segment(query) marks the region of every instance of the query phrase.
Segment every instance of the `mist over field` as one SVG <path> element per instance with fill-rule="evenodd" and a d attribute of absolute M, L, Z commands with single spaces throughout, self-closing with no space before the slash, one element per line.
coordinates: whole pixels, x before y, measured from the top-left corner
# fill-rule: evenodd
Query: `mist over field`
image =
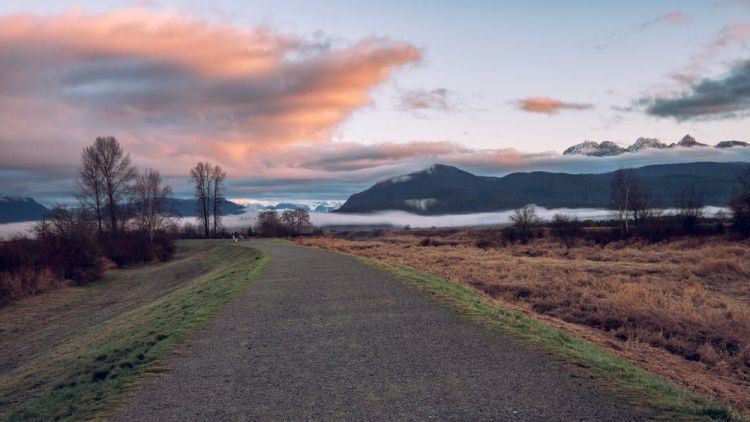
<path fill-rule="evenodd" d="M 418 215 L 402 211 L 386 211 L 367 214 L 357 214 L 310 212 L 311 221 L 315 226 L 323 228 L 334 226 L 391 226 L 400 228 L 406 226 L 414 228 L 486 226 L 508 224 L 514 210 L 465 214 L 456 214 L 433 216 Z M 579 209 L 560 208 L 556 209 L 548 209 L 541 207 L 535 207 L 537 215 L 544 220 L 549 220 L 557 213 L 575 216 L 582 220 L 590 219 L 599 220 L 613 217 L 614 211 L 606 209 L 583 208 Z M 230 231 L 243 230 L 255 224 L 259 211 L 251 210 L 242 214 L 224 216 L 223 221 L 224 227 Z M 19 222 L 13 223 L 0 224 L 0 237 L 7 238 L 17 234 L 29 233 L 35 222 Z M 704 216 L 712 216 L 719 212 L 729 212 L 726 208 L 711 206 L 702 208 Z M 189 223 L 196 224 L 197 220 L 193 217 L 174 218 L 179 225 Z M 664 213 L 674 213 L 675 209 L 664 209 Z"/>

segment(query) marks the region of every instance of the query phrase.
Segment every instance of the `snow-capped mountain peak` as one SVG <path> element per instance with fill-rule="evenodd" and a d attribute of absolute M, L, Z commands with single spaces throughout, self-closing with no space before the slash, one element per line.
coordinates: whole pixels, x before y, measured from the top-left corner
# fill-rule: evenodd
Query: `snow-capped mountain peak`
<path fill-rule="evenodd" d="M 613 142 L 609 141 L 604 141 L 600 143 L 593 141 L 588 141 L 588 140 L 570 147 L 563 152 L 564 155 L 572 155 L 603 156 L 611 156 L 618 155 L 626 151 L 626 150 Z"/>
<path fill-rule="evenodd" d="M 657 138 L 653 138 L 639 137 L 633 144 L 626 148 L 630 152 L 634 152 L 639 151 L 650 148 L 662 149 L 667 147 L 667 145 L 663 143 Z"/>

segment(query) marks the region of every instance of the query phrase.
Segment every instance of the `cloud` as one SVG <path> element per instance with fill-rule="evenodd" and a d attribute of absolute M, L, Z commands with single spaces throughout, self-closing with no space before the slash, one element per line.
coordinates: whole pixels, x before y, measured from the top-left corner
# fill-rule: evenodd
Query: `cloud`
<path fill-rule="evenodd" d="M 673 97 L 640 100 L 646 105 L 646 112 L 651 115 L 659 117 L 672 117 L 678 120 L 701 119 L 715 119 L 747 116 L 750 112 L 750 58 L 734 66 L 726 76 L 719 79 L 704 79 L 693 84 L 688 91 Z"/>
<path fill-rule="evenodd" d="M 693 20 L 691 16 L 682 11 L 678 10 L 660 15 L 642 23 L 639 27 L 640 31 L 644 31 L 656 26 L 683 24 L 691 22 Z"/>
<path fill-rule="evenodd" d="M 335 49 L 318 41 L 283 35 L 263 27 L 249 29 L 208 22 L 174 12 L 161 12 L 138 8 L 92 15 L 76 12 L 50 16 L 27 14 L 0 15 L 0 146 L 0 165 L 4 168 L 33 169 L 75 165 L 82 146 L 93 141 L 96 135 L 110 134 L 119 138 L 140 164 L 159 167 L 169 175 L 183 174 L 194 161 L 207 158 L 220 162 L 236 174 L 249 175 L 264 170 L 262 156 L 298 144 L 319 145 L 329 143 L 334 130 L 356 110 L 371 103 L 370 91 L 391 77 L 396 70 L 421 60 L 421 51 L 409 44 L 382 38 L 367 38 Z"/>
<path fill-rule="evenodd" d="M 725 50 L 732 45 L 744 45 L 750 42 L 750 24 L 746 22 L 732 22 L 723 26 L 719 32 L 714 36 L 712 40 L 705 44 L 691 57 L 687 66 L 683 69 L 673 73 L 670 77 L 675 81 L 684 86 L 689 86 L 701 79 L 700 75 L 704 73 L 709 64 Z"/>
<path fill-rule="evenodd" d="M 548 97 L 528 97 L 528 98 L 517 100 L 515 103 L 519 109 L 527 112 L 553 114 L 557 113 L 562 110 L 586 110 L 594 108 L 592 104 L 576 103 L 566 102 Z"/>
<path fill-rule="evenodd" d="M 398 100 L 398 108 L 402 111 L 418 114 L 425 111 L 437 111 L 446 113 L 455 110 L 456 106 L 454 98 L 455 94 L 445 88 L 437 88 L 432 90 L 416 89 L 407 91 L 401 94 Z"/>

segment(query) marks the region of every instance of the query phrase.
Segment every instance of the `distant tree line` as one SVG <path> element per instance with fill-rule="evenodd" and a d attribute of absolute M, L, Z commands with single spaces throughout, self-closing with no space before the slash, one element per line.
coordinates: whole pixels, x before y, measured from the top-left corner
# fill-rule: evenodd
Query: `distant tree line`
<path fill-rule="evenodd" d="M 585 239 L 600 243 L 605 243 L 635 237 L 651 241 L 659 241 L 678 236 L 721 234 L 725 232 L 726 219 L 722 215 L 710 217 L 703 214 L 704 203 L 702 194 L 692 185 L 683 190 L 674 203 L 675 212 L 668 214 L 658 209 L 652 208 L 653 201 L 649 189 L 640 182 L 633 171 L 626 168 L 616 171 L 612 181 L 610 198 L 614 214 L 614 220 L 604 221 L 580 221 L 577 217 L 558 213 L 547 223 L 538 217 L 533 206 L 526 206 L 514 211 L 510 218 L 510 225 L 499 231 L 489 231 L 476 242 L 479 247 L 492 247 L 507 242 L 526 242 L 534 238 L 548 235 L 559 240 L 568 250 L 578 239 Z M 728 228 L 737 236 L 750 237 L 750 171 L 739 177 L 740 188 L 729 203 L 730 214 Z"/>
<path fill-rule="evenodd" d="M 255 227 L 255 233 L 260 236 L 267 237 L 278 237 L 297 236 L 305 234 L 309 234 L 315 230 L 310 220 L 309 214 L 305 209 L 298 208 L 293 210 L 286 210 L 280 215 L 274 210 L 270 210 L 259 213 Z"/>

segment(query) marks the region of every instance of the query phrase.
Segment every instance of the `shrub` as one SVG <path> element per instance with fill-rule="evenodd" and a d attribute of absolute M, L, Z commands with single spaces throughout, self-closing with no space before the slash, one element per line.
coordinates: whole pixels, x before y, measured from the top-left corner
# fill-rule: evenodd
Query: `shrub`
<path fill-rule="evenodd" d="M 750 170 L 740 178 L 741 188 L 737 195 L 730 201 L 730 207 L 732 214 L 732 226 L 733 230 L 741 235 L 746 237 L 750 236 Z"/>
<path fill-rule="evenodd" d="M 510 216 L 513 232 L 511 236 L 516 238 L 524 243 L 533 237 L 533 230 L 540 225 L 541 221 L 536 214 L 535 209 L 532 205 L 528 205 L 514 211 L 513 215 Z"/>
<path fill-rule="evenodd" d="M 103 272 L 99 258 L 102 252 L 95 236 L 95 229 L 91 222 L 75 216 L 69 211 L 63 208 L 57 207 L 51 211 L 47 219 L 43 220 L 35 226 L 36 240 L 34 245 L 37 250 L 31 253 L 36 254 L 38 262 L 37 268 L 42 267 L 50 268 L 61 278 L 72 280 L 78 284 L 82 284 L 99 278 Z"/>
<path fill-rule="evenodd" d="M 569 248 L 575 243 L 576 239 L 581 237 L 583 230 L 582 225 L 578 219 L 574 216 L 570 216 L 561 214 L 555 214 L 550 224 L 551 234 L 568 248 Z"/>
<path fill-rule="evenodd" d="M 309 214 L 306 210 L 299 208 L 292 210 L 285 210 L 282 214 L 280 218 L 283 233 L 288 236 L 296 236 L 310 233 L 313 229 Z"/>
<path fill-rule="evenodd" d="M 283 228 L 277 212 L 274 210 L 260 212 L 257 218 L 255 231 L 259 236 L 266 237 L 276 237 L 283 234 Z"/>
<path fill-rule="evenodd" d="M 165 231 L 160 230 L 155 232 L 153 242 L 150 241 L 148 234 L 144 231 L 138 231 L 120 232 L 115 235 L 105 234 L 101 240 L 105 256 L 116 263 L 118 267 L 151 262 L 155 260 L 164 261 L 169 260 L 174 254 L 176 248 L 173 237 Z"/>

